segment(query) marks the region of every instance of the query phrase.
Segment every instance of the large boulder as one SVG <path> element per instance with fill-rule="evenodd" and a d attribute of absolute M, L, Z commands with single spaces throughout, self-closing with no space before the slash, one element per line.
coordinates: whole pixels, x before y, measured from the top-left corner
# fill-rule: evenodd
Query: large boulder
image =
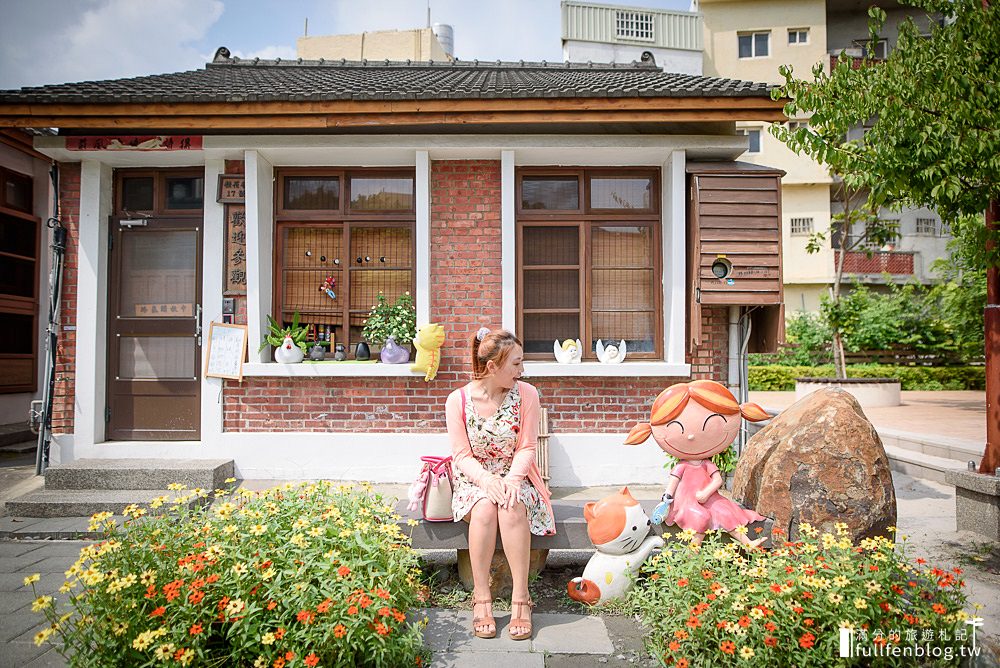
<path fill-rule="evenodd" d="M 798 523 L 806 521 L 822 531 L 834 532 L 836 522 L 845 522 L 854 540 L 885 534 L 896 521 L 896 502 L 888 460 L 879 436 L 853 396 L 840 389 L 821 389 L 803 398 L 781 413 L 766 427 L 751 438 L 736 467 L 732 492 L 734 497 L 763 515 L 774 517 L 774 526 L 782 529 L 794 540 L 798 535 Z"/>

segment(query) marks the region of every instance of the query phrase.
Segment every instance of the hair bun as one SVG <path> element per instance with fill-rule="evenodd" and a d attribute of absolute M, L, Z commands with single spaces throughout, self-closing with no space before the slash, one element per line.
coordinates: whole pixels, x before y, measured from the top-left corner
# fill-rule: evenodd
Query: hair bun
<path fill-rule="evenodd" d="M 476 337 L 477 341 L 481 341 L 489 334 L 491 330 L 487 327 L 482 327 L 477 330 Z"/>

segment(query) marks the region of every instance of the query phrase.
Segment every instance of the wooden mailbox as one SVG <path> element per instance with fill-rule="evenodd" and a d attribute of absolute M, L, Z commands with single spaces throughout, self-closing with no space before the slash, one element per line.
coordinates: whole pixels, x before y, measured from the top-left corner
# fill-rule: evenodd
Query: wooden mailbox
<path fill-rule="evenodd" d="M 695 346 L 702 342 L 701 310 L 703 305 L 750 306 L 751 330 L 749 352 L 773 352 L 784 335 L 781 226 L 781 170 L 742 162 L 693 162 L 687 164 L 688 192 L 688 271 L 690 318 L 690 345 Z"/>

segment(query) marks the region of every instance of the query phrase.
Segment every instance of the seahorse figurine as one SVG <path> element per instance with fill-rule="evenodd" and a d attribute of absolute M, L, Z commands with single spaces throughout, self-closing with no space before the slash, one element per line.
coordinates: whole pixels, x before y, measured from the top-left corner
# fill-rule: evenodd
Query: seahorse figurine
<path fill-rule="evenodd" d="M 429 323 L 418 328 L 417 334 L 413 341 L 416 351 L 415 363 L 411 367 L 411 371 L 425 371 L 425 382 L 433 380 L 436 375 L 440 362 L 440 350 L 445 340 L 445 331 L 442 325 Z"/>

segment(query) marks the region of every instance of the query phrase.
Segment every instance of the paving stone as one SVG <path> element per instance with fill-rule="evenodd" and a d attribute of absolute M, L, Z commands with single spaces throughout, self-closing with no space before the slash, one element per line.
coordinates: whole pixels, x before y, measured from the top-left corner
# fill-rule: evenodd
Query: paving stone
<path fill-rule="evenodd" d="M 50 650 L 27 664 L 24 665 L 23 668 L 64 668 L 68 665 L 65 659 L 54 649 Z"/>
<path fill-rule="evenodd" d="M 76 556 L 46 556 L 43 559 L 31 565 L 28 570 L 43 574 L 58 574 L 62 577 L 65 572 L 76 560 Z"/>
<path fill-rule="evenodd" d="M 46 644 L 40 647 L 29 641 L 30 642 L 8 642 L 0 652 L 0 667 L 21 668 L 50 651 L 52 651 L 52 647 Z"/>
<path fill-rule="evenodd" d="M 7 615 L 27 606 L 36 598 L 29 588 L 23 591 L 5 592 L 0 599 L 0 615 Z"/>
<path fill-rule="evenodd" d="M 16 573 L 24 571 L 43 561 L 47 558 L 46 554 L 38 550 L 34 550 L 17 557 L 4 557 L 0 558 L 0 573 Z"/>
<path fill-rule="evenodd" d="M 42 544 L 33 542 L 0 541 L 0 568 L 7 558 L 14 558 L 24 556 L 42 546 Z M 0 519 L 0 524 L 5 520 L 11 520 L 11 518 L 4 517 Z"/>
<path fill-rule="evenodd" d="M 435 655 L 430 665 L 434 668 L 545 668 L 545 658 L 543 654 L 520 652 L 508 652 L 500 651 L 492 652 L 464 651 L 459 653 L 452 652 Z"/>
<path fill-rule="evenodd" d="M 615 650 L 602 617 L 567 614 L 537 613 L 533 615 L 535 634 L 532 643 L 534 651 L 556 654 L 594 654 L 607 655 Z"/>
<path fill-rule="evenodd" d="M 38 614 L 30 612 L 30 608 L 25 612 L 20 612 L 0 617 L 0 642 L 6 643 L 20 636 L 25 632 L 39 625 L 43 617 Z"/>

